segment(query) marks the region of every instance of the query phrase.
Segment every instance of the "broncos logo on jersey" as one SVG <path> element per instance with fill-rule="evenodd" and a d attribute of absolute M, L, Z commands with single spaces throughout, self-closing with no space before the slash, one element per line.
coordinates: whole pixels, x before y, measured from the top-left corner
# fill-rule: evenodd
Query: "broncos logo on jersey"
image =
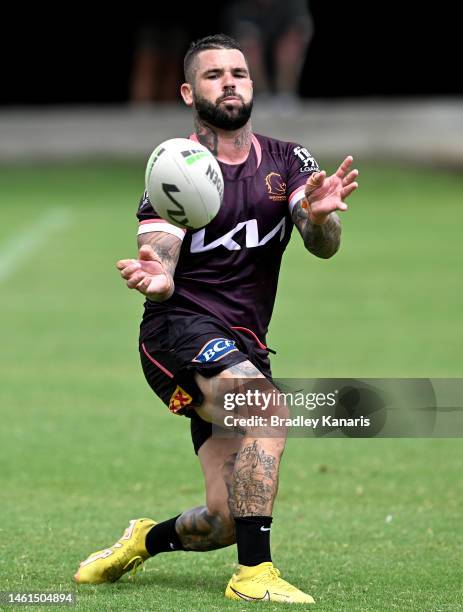
<path fill-rule="evenodd" d="M 274 201 L 282 201 L 286 199 L 286 183 L 282 179 L 281 174 L 274 172 L 270 172 L 265 178 L 265 182 L 268 192 L 270 199 Z"/>

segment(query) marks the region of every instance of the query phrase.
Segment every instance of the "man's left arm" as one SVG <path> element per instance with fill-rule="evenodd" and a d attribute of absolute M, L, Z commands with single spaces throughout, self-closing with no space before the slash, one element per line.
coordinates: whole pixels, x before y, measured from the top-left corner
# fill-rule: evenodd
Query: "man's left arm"
<path fill-rule="evenodd" d="M 308 178 L 304 191 L 304 197 L 297 201 L 292 208 L 292 218 L 304 241 L 304 245 L 310 252 L 318 257 L 326 259 L 331 257 L 339 250 L 341 231 L 341 225 L 339 217 L 335 211 L 346 211 L 348 207 L 344 201 L 358 186 L 356 180 L 359 171 L 350 169 L 353 161 L 352 157 L 348 156 L 339 167 L 335 174 L 327 177 L 325 171 L 315 172 Z"/>
<path fill-rule="evenodd" d="M 305 197 L 296 203 L 292 211 L 292 216 L 293 222 L 298 229 L 303 239 L 305 248 L 310 252 L 318 257 L 326 259 L 330 258 L 336 253 L 340 246 L 341 228 L 340 219 L 336 213 L 331 213 L 323 224 L 317 224 L 312 222 L 309 215 L 308 206 Z"/>

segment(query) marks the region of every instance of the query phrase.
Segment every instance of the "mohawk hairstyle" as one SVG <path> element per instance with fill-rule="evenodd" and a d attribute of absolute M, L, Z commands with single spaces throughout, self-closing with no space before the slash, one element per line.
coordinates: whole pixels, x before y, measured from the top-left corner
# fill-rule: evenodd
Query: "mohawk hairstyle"
<path fill-rule="evenodd" d="M 191 84 L 194 76 L 194 60 L 199 53 L 206 50 L 215 49 L 236 49 L 242 52 L 243 51 L 239 43 L 234 39 L 224 34 L 216 34 L 214 35 L 207 36 L 196 41 L 192 42 L 184 57 L 184 73 L 186 81 Z"/>

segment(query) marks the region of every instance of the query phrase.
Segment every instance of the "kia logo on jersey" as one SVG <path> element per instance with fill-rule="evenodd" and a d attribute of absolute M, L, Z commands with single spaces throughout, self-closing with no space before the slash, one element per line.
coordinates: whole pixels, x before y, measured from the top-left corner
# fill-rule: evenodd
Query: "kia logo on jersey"
<path fill-rule="evenodd" d="M 214 338 L 206 343 L 192 361 L 202 363 L 206 363 L 218 361 L 223 358 L 227 354 L 238 350 L 235 345 L 235 341 L 223 338 Z"/>
<path fill-rule="evenodd" d="M 259 233 L 256 219 L 241 222 L 234 228 L 224 235 L 205 245 L 205 227 L 192 235 L 191 245 L 190 249 L 191 253 L 198 253 L 212 250 L 220 246 L 225 247 L 228 251 L 241 250 L 241 246 L 232 237 L 244 228 L 246 233 L 246 248 L 253 248 L 263 246 L 278 234 L 281 242 L 285 234 L 285 218 L 283 217 L 277 225 L 267 234 L 259 239 Z"/>

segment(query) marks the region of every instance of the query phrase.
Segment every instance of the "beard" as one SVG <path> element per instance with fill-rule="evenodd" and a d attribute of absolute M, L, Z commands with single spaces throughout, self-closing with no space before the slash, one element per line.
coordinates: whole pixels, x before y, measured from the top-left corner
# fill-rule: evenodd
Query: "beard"
<path fill-rule="evenodd" d="M 233 92 L 226 93 L 216 100 L 215 104 L 200 96 L 193 92 L 193 100 L 196 111 L 201 120 L 216 128 L 229 131 L 237 130 L 244 126 L 248 121 L 251 115 L 253 104 L 252 98 L 247 105 L 241 96 Z M 221 105 L 221 103 L 229 94 L 238 97 L 242 102 L 241 106 L 227 105 Z"/>

